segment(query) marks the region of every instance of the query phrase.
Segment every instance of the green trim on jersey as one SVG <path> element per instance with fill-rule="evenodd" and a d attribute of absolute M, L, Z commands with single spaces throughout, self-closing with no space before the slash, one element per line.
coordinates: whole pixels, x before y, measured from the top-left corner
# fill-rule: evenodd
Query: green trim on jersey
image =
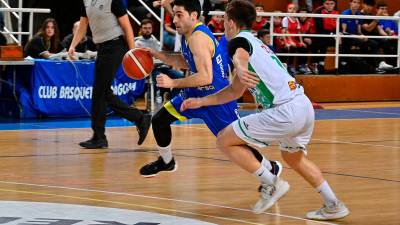
<path fill-rule="evenodd" d="M 262 80 L 260 79 L 260 81 L 258 84 L 255 88 L 251 88 L 250 91 L 255 99 L 256 102 L 258 103 L 265 109 L 272 107 L 274 98 L 274 96 Z M 250 63 L 249 62 L 248 67 L 249 71 L 254 72 L 256 73 L 254 69 Z M 257 75 L 259 78 L 260 78 L 259 76 Z"/>

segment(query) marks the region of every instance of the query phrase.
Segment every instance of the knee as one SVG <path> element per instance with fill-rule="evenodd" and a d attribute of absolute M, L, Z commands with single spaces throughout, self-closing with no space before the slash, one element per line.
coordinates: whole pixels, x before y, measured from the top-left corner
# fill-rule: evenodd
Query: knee
<path fill-rule="evenodd" d="M 223 135 L 218 135 L 217 137 L 216 144 L 216 148 L 222 152 L 225 153 L 227 150 L 227 144 L 223 137 Z"/>
<path fill-rule="evenodd" d="M 303 157 L 303 153 L 301 152 L 296 152 L 292 153 L 288 152 L 282 152 L 282 157 L 284 160 L 292 169 L 297 170 L 301 167 L 301 161 Z"/>

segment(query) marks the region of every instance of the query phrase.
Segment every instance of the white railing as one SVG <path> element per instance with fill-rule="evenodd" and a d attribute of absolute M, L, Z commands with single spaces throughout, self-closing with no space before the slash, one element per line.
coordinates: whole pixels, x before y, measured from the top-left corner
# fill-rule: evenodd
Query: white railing
<path fill-rule="evenodd" d="M 380 16 L 353 15 L 329 14 L 320 14 L 298 13 L 268 13 L 265 12 L 261 13 L 257 13 L 258 16 L 270 17 L 270 28 L 271 44 L 273 44 L 274 37 L 279 36 L 316 37 L 331 38 L 335 38 L 335 54 L 308 54 L 286 53 L 278 53 L 277 56 L 328 56 L 335 57 L 335 69 L 338 70 L 339 64 L 339 57 L 393 57 L 393 58 L 397 57 L 397 67 L 400 67 L 400 40 L 399 36 L 373 36 L 351 35 L 344 35 L 340 33 L 340 19 L 364 19 L 387 20 L 393 20 L 397 21 L 398 28 L 400 29 L 400 17 Z M 337 24 L 335 33 L 329 34 L 288 34 L 274 33 L 274 29 L 273 19 L 278 16 L 279 17 L 288 17 L 286 16 L 294 17 L 335 18 Z M 362 37 L 366 37 L 370 39 L 398 39 L 397 48 L 397 55 L 379 55 L 357 54 L 340 54 L 339 52 L 340 38 L 359 38 Z M 224 15 L 224 12 L 218 11 L 212 11 L 208 14 L 213 15 Z"/>
<path fill-rule="evenodd" d="M 18 20 L 18 30 L 17 32 L 13 32 L 6 28 L 5 27 L 5 32 L 3 32 L 3 34 L 7 34 L 11 36 L 11 37 L 16 43 L 20 45 L 22 42 L 22 35 L 29 35 L 29 38 L 31 38 L 33 33 L 33 14 L 36 13 L 49 13 L 52 11 L 49 9 L 27 8 L 10 8 L 6 7 L 8 8 L 0 8 L 1 13 L 2 12 L 11 12 Z M 29 13 L 29 31 L 27 32 L 22 32 L 22 13 Z M 14 34 L 18 34 L 18 40 L 14 35 Z M 20 14 L 14 14 L 18 12 Z M 3 0 L 2 3 L 4 4 Z"/>

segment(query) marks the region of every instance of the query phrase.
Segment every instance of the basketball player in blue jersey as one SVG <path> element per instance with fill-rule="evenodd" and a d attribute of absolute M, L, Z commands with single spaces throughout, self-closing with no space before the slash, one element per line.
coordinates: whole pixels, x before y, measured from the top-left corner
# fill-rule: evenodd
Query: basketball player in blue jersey
<path fill-rule="evenodd" d="M 180 111 L 181 104 L 186 99 L 192 97 L 203 97 L 215 93 L 229 85 L 228 74 L 228 65 L 222 53 L 223 49 L 218 43 L 209 29 L 198 20 L 201 8 L 198 0 L 175 0 L 173 9 L 174 15 L 174 22 L 177 32 L 182 35 L 182 55 L 166 55 L 153 49 L 147 49 L 151 54 L 165 63 L 173 66 L 177 68 L 188 69 L 190 73 L 189 77 L 178 79 L 171 79 L 166 75 L 160 74 L 157 78 L 157 86 L 167 88 L 182 88 L 181 93 L 163 106 L 152 118 L 152 126 L 158 149 L 160 156 L 157 160 L 146 165 L 140 169 L 140 174 L 144 177 L 151 177 L 162 171 L 167 171 L 171 172 L 177 170 L 177 165 L 172 155 L 171 148 L 171 123 L 177 120 L 183 121 L 187 119 L 196 118 L 202 119 L 215 136 L 223 129 L 237 119 L 237 105 L 235 100 L 222 105 L 214 106 L 208 106 L 193 110 Z M 282 166 L 279 162 L 266 160 L 255 148 L 247 147 L 257 159 L 260 162 L 274 174 L 278 176 L 282 170 Z"/>

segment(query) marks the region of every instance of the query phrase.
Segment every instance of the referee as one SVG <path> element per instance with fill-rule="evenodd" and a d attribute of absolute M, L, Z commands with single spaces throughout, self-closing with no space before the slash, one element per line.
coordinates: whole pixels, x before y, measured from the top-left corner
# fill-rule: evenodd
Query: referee
<path fill-rule="evenodd" d="M 74 59 L 75 48 L 80 41 L 85 36 L 89 25 L 92 32 L 93 40 L 97 45 L 98 50 L 97 58 L 95 64 L 95 73 L 92 100 L 92 106 L 91 125 L 94 133 L 91 139 L 79 143 L 80 146 L 86 148 L 108 148 L 108 143 L 105 134 L 106 111 L 108 106 L 118 115 L 136 124 L 139 135 L 138 145 L 142 144 L 148 132 L 150 126 L 151 116 L 145 115 L 137 109 L 130 107 L 113 94 L 111 87 L 113 79 L 125 53 L 130 49 L 134 49 L 134 37 L 131 25 L 124 5 L 122 0 L 81 0 L 81 11 L 80 24 L 70 46 L 68 53 L 71 59 Z"/>

